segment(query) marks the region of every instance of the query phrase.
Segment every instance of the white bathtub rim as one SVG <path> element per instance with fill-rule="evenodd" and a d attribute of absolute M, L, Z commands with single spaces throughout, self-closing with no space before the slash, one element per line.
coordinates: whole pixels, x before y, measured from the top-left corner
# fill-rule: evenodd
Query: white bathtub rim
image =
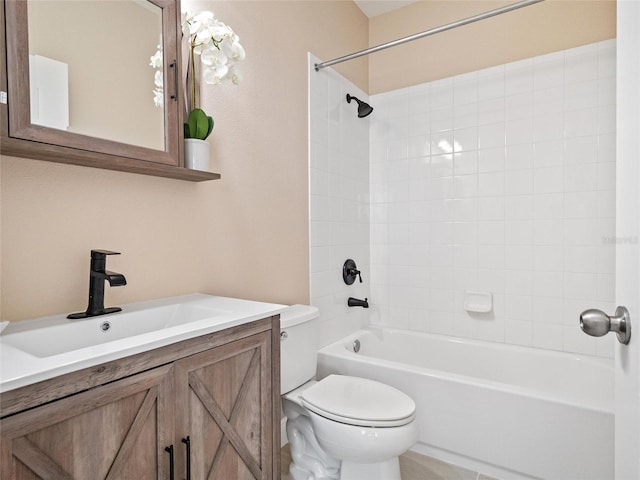
<path fill-rule="evenodd" d="M 433 338 L 449 342 L 485 347 L 495 348 L 511 352 L 526 351 L 536 355 L 541 355 L 562 358 L 570 357 L 570 358 L 593 364 L 600 367 L 613 367 L 613 358 L 594 356 L 549 349 L 544 349 L 521 345 L 515 345 L 498 342 L 494 342 L 442 334 L 374 325 L 368 325 L 339 340 L 328 345 L 325 348 L 344 342 L 346 346 L 353 342 L 362 332 L 366 333 L 370 333 L 381 339 L 384 332 L 423 336 L 429 338 Z"/>
<path fill-rule="evenodd" d="M 520 395 L 534 399 L 556 403 L 572 407 L 578 407 L 592 412 L 614 414 L 613 398 L 608 406 L 601 402 L 582 402 L 576 399 L 569 399 L 541 392 L 535 389 L 486 379 L 477 379 L 473 377 L 450 372 L 443 372 L 437 370 L 386 359 L 380 359 L 376 357 L 358 354 L 349 349 L 349 345 L 363 333 L 370 332 L 374 333 L 385 330 L 403 333 L 410 331 L 400 329 L 373 327 L 369 326 L 320 349 L 319 356 L 324 354 L 346 358 L 361 364 L 369 364 L 381 367 L 391 367 L 404 370 L 413 373 L 426 375 L 432 378 L 470 385 L 504 393 Z M 416 332 L 429 336 L 434 336 L 456 341 L 503 347 L 515 350 L 528 347 L 519 347 L 465 339 L 421 332 Z M 568 354 L 563 352 L 547 351 L 560 356 L 570 355 L 587 361 L 595 360 L 602 365 L 598 360 L 607 360 L 596 358 L 585 358 L 577 354 Z"/>

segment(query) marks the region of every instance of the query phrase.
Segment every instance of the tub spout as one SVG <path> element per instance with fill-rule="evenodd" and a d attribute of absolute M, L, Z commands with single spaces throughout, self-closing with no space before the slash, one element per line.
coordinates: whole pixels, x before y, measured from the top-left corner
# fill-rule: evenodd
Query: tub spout
<path fill-rule="evenodd" d="M 348 306 L 351 307 L 358 307 L 369 308 L 368 299 L 368 298 L 363 299 L 365 300 L 357 299 L 349 296 L 348 301 Z"/>

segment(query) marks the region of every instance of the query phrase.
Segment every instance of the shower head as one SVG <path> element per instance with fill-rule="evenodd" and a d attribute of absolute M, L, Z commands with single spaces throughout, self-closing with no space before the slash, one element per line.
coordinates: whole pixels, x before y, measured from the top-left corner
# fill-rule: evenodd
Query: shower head
<path fill-rule="evenodd" d="M 351 103 L 352 98 L 358 103 L 358 117 L 363 118 L 369 115 L 373 111 L 373 107 L 368 104 L 349 94 L 347 94 L 346 97 L 347 103 Z"/>

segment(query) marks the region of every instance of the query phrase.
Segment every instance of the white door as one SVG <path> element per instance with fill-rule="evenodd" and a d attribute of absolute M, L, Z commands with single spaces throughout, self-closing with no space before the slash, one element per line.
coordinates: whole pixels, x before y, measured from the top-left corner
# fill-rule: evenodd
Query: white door
<path fill-rule="evenodd" d="M 638 244 L 640 236 L 640 25 L 640 2 L 636 0 L 620 0 L 617 4 L 617 166 L 616 231 L 617 240 L 616 251 L 616 303 L 627 307 L 630 313 L 632 326 L 631 341 L 627 346 L 616 343 L 615 366 L 616 370 L 615 409 L 615 480 L 640 480 L 640 279 L 640 248 Z"/>

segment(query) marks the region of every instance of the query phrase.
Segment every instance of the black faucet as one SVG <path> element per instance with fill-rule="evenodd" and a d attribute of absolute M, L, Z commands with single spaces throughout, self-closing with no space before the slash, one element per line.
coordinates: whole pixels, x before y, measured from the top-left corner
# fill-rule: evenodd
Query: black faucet
<path fill-rule="evenodd" d="M 358 307 L 369 308 L 368 300 L 366 297 L 364 300 L 358 299 L 352 297 L 348 297 L 348 306 L 351 307 Z"/>
<path fill-rule="evenodd" d="M 123 286 L 127 284 L 124 275 L 106 270 L 106 255 L 118 255 L 121 253 L 104 250 L 91 250 L 91 260 L 89 286 L 89 294 L 88 307 L 86 311 L 77 313 L 69 314 L 66 318 L 73 319 L 78 319 L 102 315 L 117 312 L 123 310 L 119 307 L 104 308 L 104 282 L 107 281 L 111 287 L 119 286 Z"/>

